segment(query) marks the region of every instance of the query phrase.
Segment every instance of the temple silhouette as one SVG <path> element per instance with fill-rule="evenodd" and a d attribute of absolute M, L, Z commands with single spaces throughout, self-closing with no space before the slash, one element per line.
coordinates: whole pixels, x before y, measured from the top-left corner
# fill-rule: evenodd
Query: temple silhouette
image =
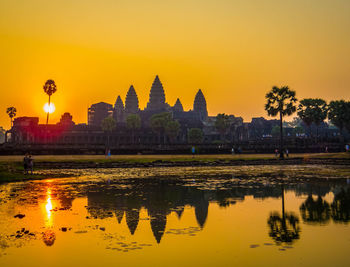
<path fill-rule="evenodd" d="M 131 85 L 126 95 L 125 102 L 125 106 L 119 94 L 114 105 L 105 102 L 101 102 L 91 105 L 88 111 L 88 125 L 93 126 L 100 126 L 103 119 L 109 116 L 113 116 L 118 125 L 124 124 L 128 115 L 133 114 L 139 114 L 142 122 L 145 122 L 143 126 L 147 126 L 146 123 L 151 116 L 158 113 L 169 112 L 172 114 L 173 119 L 177 120 L 181 123 L 187 123 L 194 127 L 203 127 L 202 123 L 208 119 L 207 103 L 203 93 L 200 88 L 195 96 L 192 110 L 184 111 L 182 104 L 178 97 L 173 107 L 166 102 L 165 90 L 157 74 L 152 84 L 149 95 L 149 100 L 144 110 L 140 109 L 139 104 L 138 96 L 133 85 Z"/>
<path fill-rule="evenodd" d="M 87 208 L 91 218 L 97 218 L 102 219 L 115 217 L 120 225 L 124 217 L 131 235 L 134 235 L 137 229 L 140 218 L 139 216 L 141 208 L 146 209 L 149 217 L 150 227 L 157 243 L 160 243 L 165 231 L 167 222 L 167 216 L 172 212 L 176 212 L 180 219 L 186 205 L 192 206 L 195 211 L 195 216 L 199 227 L 203 229 L 208 216 L 209 199 L 207 194 L 197 189 L 193 189 L 187 190 L 185 187 L 169 182 L 158 183 L 156 179 L 150 179 L 139 184 L 137 180 L 131 180 L 130 188 L 120 188 L 113 186 L 109 188 L 101 187 L 87 192 L 88 203 Z"/>
<path fill-rule="evenodd" d="M 202 145 L 201 153 L 218 153 L 219 148 L 224 152 L 231 152 L 232 147 L 241 148 L 246 151 L 257 152 L 272 152 L 278 144 L 278 140 L 272 136 L 272 129 L 279 126 L 279 120 L 268 120 L 262 117 L 252 118 L 251 122 L 243 122 L 243 118 L 228 114 L 228 127 L 223 133 L 216 126 L 217 116 L 208 115 L 207 101 L 201 88 L 196 92 L 193 103 L 193 108 L 185 111 L 179 97 L 173 105 L 167 104 L 165 91 L 158 74 L 150 87 L 149 99 L 145 108 L 141 109 L 139 105 L 139 95 L 132 84 L 128 90 L 124 102 L 119 94 L 114 104 L 99 102 L 91 105 L 87 111 L 87 123 L 75 123 L 71 114 L 67 112 L 62 115 L 60 121 L 55 124 L 39 124 L 39 117 L 19 117 L 14 119 L 12 128 L 5 133 L 5 144 L 0 147 L 0 154 L 21 153 L 25 151 L 31 151 L 35 153 L 55 153 L 70 154 L 79 153 L 100 154 L 105 152 L 107 144 L 113 153 L 155 153 L 159 151 L 163 153 L 189 153 L 188 145 Z M 285 144 L 291 152 L 303 152 L 312 150 L 312 139 L 296 138 L 292 128 L 285 127 L 284 131 L 286 135 Z M 152 116 L 159 115 L 165 113 L 169 114 L 169 119 L 179 124 L 178 132 L 172 138 L 167 132 L 157 133 L 152 126 Z M 329 141 L 337 134 L 335 129 L 328 128 L 328 124 L 324 123 L 318 126 L 318 133 Z M 108 117 L 112 117 L 116 123 L 115 129 L 108 133 L 102 128 L 102 121 Z M 127 123 L 127 118 L 131 115 L 137 115 L 140 119 L 140 127 L 131 130 Z M 199 129 L 202 135 L 198 141 L 189 140 L 189 132 L 194 128 Z M 329 151 L 338 149 L 339 144 L 337 142 L 328 144 Z"/>

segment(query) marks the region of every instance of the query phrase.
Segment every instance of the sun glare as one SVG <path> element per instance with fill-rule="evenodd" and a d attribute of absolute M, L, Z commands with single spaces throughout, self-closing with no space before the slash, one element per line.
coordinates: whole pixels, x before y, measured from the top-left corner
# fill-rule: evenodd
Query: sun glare
<path fill-rule="evenodd" d="M 46 227 L 51 227 L 53 223 L 52 216 L 51 218 L 53 206 L 52 204 L 51 195 L 51 190 L 52 189 L 48 188 L 46 194 L 47 197 L 46 202 L 45 208 L 46 212 L 46 221 L 45 223 Z"/>
<path fill-rule="evenodd" d="M 55 111 L 55 107 L 54 103 L 50 103 L 50 107 L 48 103 L 47 102 L 44 106 L 44 109 L 45 113 L 53 113 Z"/>

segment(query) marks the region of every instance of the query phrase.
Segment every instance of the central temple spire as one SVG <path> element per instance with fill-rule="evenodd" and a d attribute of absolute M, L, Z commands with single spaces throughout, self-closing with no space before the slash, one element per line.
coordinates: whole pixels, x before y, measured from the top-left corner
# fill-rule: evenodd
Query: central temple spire
<path fill-rule="evenodd" d="M 195 97 L 193 108 L 193 111 L 199 115 L 199 117 L 202 121 L 206 120 L 208 116 L 206 100 L 201 89 L 199 89 Z"/>
<path fill-rule="evenodd" d="M 131 85 L 127 93 L 125 103 L 125 112 L 128 113 L 137 113 L 139 110 L 139 104 L 137 95 L 135 90 L 133 86 L 134 85 Z"/>
<path fill-rule="evenodd" d="M 156 76 L 151 88 L 150 93 L 149 101 L 147 105 L 147 110 L 161 110 L 165 108 L 166 106 L 165 99 L 165 95 L 162 83 L 161 83 L 159 78 L 158 75 Z"/>

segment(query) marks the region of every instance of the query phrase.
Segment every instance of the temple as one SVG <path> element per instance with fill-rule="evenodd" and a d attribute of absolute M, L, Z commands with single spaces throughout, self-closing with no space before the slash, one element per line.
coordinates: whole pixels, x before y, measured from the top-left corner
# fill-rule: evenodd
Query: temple
<path fill-rule="evenodd" d="M 114 118 L 116 122 L 123 122 L 124 120 L 124 112 L 125 114 L 124 106 L 123 102 L 120 96 L 118 96 L 114 106 L 113 115 Z"/>
<path fill-rule="evenodd" d="M 232 115 L 226 116 L 228 128 L 223 131 L 216 126 L 217 116 L 209 116 L 205 95 L 201 89 L 194 93 L 193 108 L 189 110 L 185 110 L 179 97 L 177 98 L 173 106 L 169 105 L 166 99 L 166 92 L 158 74 L 151 85 L 147 104 L 145 108 L 140 108 L 138 95 L 133 85 L 129 87 L 124 102 L 121 96 L 117 95 L 114 105 L 104 102 L 93 104 L 88 108 L 87 123 L 74 124 L 73 117 L 68 113 L 64 113 L 60 121 L 56 124 L 39 124 L 38 117 L 19 117 L 14 119 L 12 128 L 5 133 L 5 143 L 1 148 L 0 153 L 22 153 L 29 150 L 39 153 L 50 151 L 50 153 L 87 153 L 100 154 L 104 152 L 108 143 L 113 153 L 154 153 L 158 151 L 164 151 L 166 145 L 168 149 L 167 153 L 188 153 L 188 145 L 199 144 L 203 146 L 202 153 L 217 153 L 220 148 L 230 152 L 232 147 L 263 152 L 274 151 L 276 144 L 272 129 L 278 127 L 279 120 L 268 120 L 264 118 L 253 118 L 251 122 L 243 122 L 243 118 Z M 176 121 L 178 125 L 172 124 L 175 129 L 167 129 L 152 125 L 152 116 L 161 114 L 166 113 L 168 121 Z M 102 121 L 108 117 L 112 117 L 116 123 L 116 127 L 107 135 L 107 131 L 102 128 Z M 318 126 L 320 136 L 333 136 L 337 134 L 334 129 L 330 128 L 325 123 Z M 288 147 L 296 151 L 305 147 L 303 142 L 296 142 L 292 137 L 289 144 L 286 137 Z M 127 119 L 131 114 L 139 116 L 139 125 L 135 128 L 127 124 Z M 201 136 L 190 139 L 190 132 L 193 128 L 198 130 Z M 296 136 L 292 128 L 285 128 L 284 132 L 288 136 Z"/>
<path fill-rule="evenodd" d="M 139 110 L 139 104 L 138 97 L 134 88 L 133 85 L 131 85 L 127 93 L 125 101 L 125 110 L 124 110 L 126 114 L 134 114 L 138 112 Z"/>
<path fill-rule="evenodd" d="M 88 110 L 88 124 L 94 126 L 100 126 L 103 119 L 113 114 L 113 106 L 110 104 L 103 102 L 98 102 L 100 103 L 93 104 Z"/>
<path fill-rule="evenodd" d="M 178 97 L 173 107 L 166 102 L 166 97 L 163 85 L 158 75 L 157 74 L 151 86 L 149 96 L 149 101 L 144 109 L 139 109 L 139 102 L 137 92 L 132 84 L 126 94 L 125 103 L 121 98 L 119 94 L 113 108 L 111 104 L 102 102 L 92 105 L 88 110 L 88 125 L 93 126 L 100 126 L 103 119 L 109 116 L 113 116 L 118 125 L 124 125 L 127 117 L 131 114 L 138 114 L 141 118 L 143 122 L 143 127 L 147 126 L 147 122 L 152 115 L 164 112 L 171 112 L 173 119 L 190 126 L 202 128 L 204 122 L 208 120 L 208 114 L 206 100 L 201 89 L 199 89 L 195 96 L 192 110 L 185 111 L 179 98 Z"/>
<path fill-rule="evenodd" d="M 173 107 L 173 110 L 177 112 L 183 112 L 184 110 L 181 102 L 179 98 L 178 97 Z"/>
<path fill-rule="evenodd" d="M 161 83 L 159 78 L 158 75 L 157 75 L 153 83 L 151 88 L 149 97 L 149 101 L 145 110 L 150 111 L 159 112 L 166 111 L 169 106 L 165 101 L 165 95 L 162 83 Z"/>
<path fill-rule="evenodd" d="M 199 117 L 202 121 L 206 120 L 208 116 L 206 100 L 200 88 L 195 97 L 193 106 L 193 110 Z"/>

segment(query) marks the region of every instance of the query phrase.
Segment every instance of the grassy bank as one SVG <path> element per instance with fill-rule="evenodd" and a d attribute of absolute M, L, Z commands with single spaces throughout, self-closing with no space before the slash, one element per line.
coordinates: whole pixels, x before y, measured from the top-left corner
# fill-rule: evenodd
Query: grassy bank
<path fill-rule="evenodd" d="M 13 182 L 29 180 L 35 180 L 51 178 L 57 178 L 64 177 L 64 175 L 50 175 L 38 173 L 36 172 L 32 174 L 24 174 L 24 169 L 22 163 L 22 161 L 0 161 L 0 183 Z"/>
<path fill-rule="evenodd" d="M 282 161 L 273 154 L 253 154 L 231 155 L 195 155 L 194 159 L 191 155 L 116 155 L 106 158 L 102 155 L 46 155 L 34 156 L 34 164 L 36 173 L 32 175 L 25 175 L 23 168 L 23 156 L 0 156 L 0 182 L 20 181 L 36 179 L 55 178 L 50 174 L 40 173 L 40 170 L 59 168 L 57 169 L 102 168 L 145 167 L 152 167 L 175 166 L 179 167 L 184 166 L 210 166 L 233 165 L 251 165 L 298 164 L 306 163 L 317 164 L 332 164 L 341 161 L 342 166 L 350 163 L 350 153 L 320 153 L 316 154 L 291 154 L 287 160 Z M 64 177 L 63 172 L 61 176 L 57 173 L 57 177 Z"/>
<path fill-rule="evenodd" d="M 104 155 L 42 155 L 34 156 L 35 162 L 83 162 L 89 161 L 100 162 L 131 162 L 129 163 L 138 162 L 142 163 L 145 162 L 151 162 L 159 160 L 169 161 L 173 162 L 180 161 L 197 161 L 236 160 L 259 160 L 272 159 L 276 158 L 274 154 L 243 154 L 239 155 L 222 154 L 218 155 L 195 155 L 194 159 L 191 155 L 112 155 L 110 158 L 106 159 Z M 290 154 L 289 158 L 339 158 L 350 159 L 350 153 L 304 153 L 300 154 Z M 16 156 L 0 156 L 0 163 L 19 162 L 23 162 L 23 156 Z"/>

